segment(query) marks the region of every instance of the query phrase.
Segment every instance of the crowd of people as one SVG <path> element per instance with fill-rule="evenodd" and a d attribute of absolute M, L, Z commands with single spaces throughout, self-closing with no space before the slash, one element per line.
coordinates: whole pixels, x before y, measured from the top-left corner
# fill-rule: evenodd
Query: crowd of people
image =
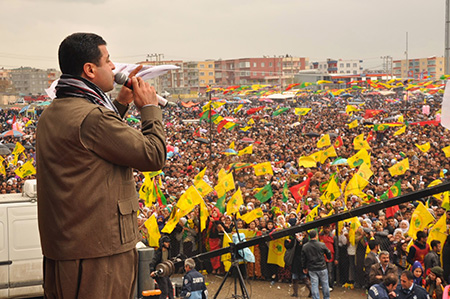
<path fill-rule="evenodd" d="M 238 208 L 241 216 L 261 207 L 263 215 L 247 223 L 242 219 L 236 219 L 236 214 L 229 215 L 218 205 L 219 197 L 215 190 L 203 197 L 209 214 L 205 229 L 201 230 L 199 205 L 181 218 L 173 230 L 167 235 L 170 239 L 170 256 L 181 254 L 189 256 L 223 247 L 224 237 L 238 229 L 250 232 L 250 236 L 261 236 L 335 213 L 339 213 L 378 201 L 399 180 L 402 194 L 424 189 L 437 180 L 446 181 L 450 173 L 450 164 L 443 149 L 450 144 L 450 133 L 439 124 L 442 95 L 426 96 L 419 93 L 407 99 L 398 100 L 375 94 L 355 94 L 351 97 L 328 98 L 312 93 L 288 102 L 261 102 L 256 99 L 239 109 L 237 101 L 213 108 L 215 113 L 237 124 L 234 128 L 217 130 L 218 124 L 206 119 L 199 122 L 206 100 L 187 108 L 180 103 L 166 107 L 163 111 L 169 156 L 159 176 L 160 188 L 167 201 L 166 205 L 157 202 L 149 203 L 141 197 L 138 221 L 143 243 L 148 244 L 148 233 L 144 222 L 154 214 L 160 231 L 175 213 L 177 202 L 183 193 L 196 182 L 195 177 L 206 168 L 203 180 L 214 188 L 219 182 L 219 172 L 232 173 L 236 189 L 242 190 L 243 204 Z M 324 243 L 330 252 L 326 265 L 330 290 L 337 286 L 371 289 L 373 285 L 380 285 L 388 276 L 387 284 L 391 286 L 395 278 L 404 277 L 410 278 L 409 270 L 414 276 L 414 284 L 424 287 L 430 295 L 441 298 L 443 286 L 450 282 L 450 241 L 428 240 L 428 232 L 441 217 L 446 217 L 447 235 L 450 222 L 450 209 L 444 205 L 445 194 L 415 200 L 398 206 L 398 210 L 391 214 L 384 210 L 370 212 L 353 221 L 346 221 L 318 228 L 318 240 Z M 353 143 L 355 137 L 363 133 L 368 142 L 372 174 L 368 180 L 368 185 L 357 193 L 342 194 L 323 205 L 323 184 L 333 179 L 342 189 L 359 169 L 348 165 L 331 165 L 337 157 L 318 162 L 316 167 L 306 167 L 298 165 L 298 158 L 318 152 L 317 141 L 326 134 L 343 142 L 334 148 L 338 156 L 346 159 L 356 154 Z M 267 262 L 270 246 L 265 243 L 254 246 L 255 263 L 247 263 L 247 277 L 272 281 L 292 281 L 312 287 L 300 258 L 302 247 L 309 238 L 305 231 L 284 241 L 288 251 L 296 241 L 294 262 L 283 267 Z M 13 173 L 15 165 L 10 164 L 2 178 L 1 193 L 20 193 L 23 180 Z M 410 234 L 412 215 L 421 203 L 434 218 L 426 228 Z M 30 146 L 19 159 L 19 164 L 33 158 L 34 131 L 32 126 L 25 129 L 26 138 L 6 137 L 2 143 L 20 142 Z M 202 265 L 209 273 L 222 274 L 227 270 L 219 256 Z M 293 187 L 309 179 L 309 188 L 300 201 L 290 191 L 286 194 L 284 186 Z M 2 110 L 3 130 L 9 129 L 8 119 L 25 123 L 17 110 Z M 388 169 L 405 158 L 409 158 L 409 168 L 403 174 L 392 176 Z M 252 166 L 269 161 L 274 174 L 256 175 Z M 259 190 L 270 183 L 273 194 L 267 201 L 261 202 L 255 196 Z M 384 130 L 374 130 L 374 125 L 385 123 L 407 125 L 404 134 L 393 136 L 400 126 L 390 126 Z M 237 152 L 253 144 L 252 154 L 231 155 L 225 151 L 231 148 L 233 143 Z M 145 174 L 135 170 L 134 174 L 138 192 L 145 180 Z M 139 129 L 139 124 L 133 121 L 139 114 L 132 109 L 128 124 Z M 295 108 L 312 108 L 306 115 L 299 116 L 294 113 Z M 423 151 L 416 146 L 430 142 L 429 150 Z M 260 107 L 260 111 L 249 115 L 248 109 Z M 272 113 L 280 108 L 290 108 L 278 115 Z M 35 124 L 39 119 L 38 111 L 31 118 Z M 346 109 L 350 104 L 356 109 L 350 113 Z M 358 126 L 350 128 L 348 124 L 355 120 Z M 367 109 L 379 112 L 367 116 Z M 228 191 L 227 201 L 233 194 Z M 299 294 L 294 287 L 294 296 Z M 426 105 L 429 111 L 422 108 Z"/>

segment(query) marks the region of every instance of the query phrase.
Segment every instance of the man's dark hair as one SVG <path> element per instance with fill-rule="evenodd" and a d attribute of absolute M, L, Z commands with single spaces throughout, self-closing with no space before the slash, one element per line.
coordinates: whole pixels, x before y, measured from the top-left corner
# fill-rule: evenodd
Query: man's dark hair
<path fill-rule="evenodd" d="M 438 246 L 441 242 L 438 240 L 432 240 L 430 244 L 431 248 L 434 248 Z"/>
<path fill-rule="evenodd" d="M 91 33 L 74 33 L 64 39 L 60 45 L 58 53 L 59 63 L 62 74 L 69 74 L 75 76 L 81 76 L 84 64 L 89 62 L 98 65 L 101 57 L 101 52 L 99 48 L 100 45 L 106 45 L 106 43 L 101 36 Z"/>
<path fill-rule="evenodd" d="M 384 279 L 383 282 L 385 286 L 396 285 L 398 282 L 398 276 L 394 274 L 390 273 L 392 274 L 388 274 Z"/>
<path fill-rule="evenodd" d="M 317 231 L 313 229 L 311 230 L 310 230 L 308 234 L 309 234 L 309 238 L 312 239 L 316 237 L 317 235 Z"/>
<path fill-rule="evenodd" d="M 378 244 L 379 246 L 379 242 L 378 241 L 373 239 L 374 240 L 369 240 L 368 245 L 370 250 L 373 250 Z"/>
<path fill-rule="evenodd" d="M 403 275 L 409 280 L 413 280 L 414 279 L 414 275 L 411 271 L 407 270 L 405 270 L 400 274 Z"/>
<path fill-rule="evenodd" d="M 423 238 L 426 238 L 426 233 L 423 231 L 418 231 L 416 235 L 417 236 L 417 240 L 419 240 Z"/>

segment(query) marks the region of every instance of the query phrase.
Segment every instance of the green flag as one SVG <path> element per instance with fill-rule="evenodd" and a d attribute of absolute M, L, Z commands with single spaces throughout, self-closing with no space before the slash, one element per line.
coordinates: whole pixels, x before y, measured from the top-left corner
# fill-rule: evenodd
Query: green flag
<path fill-rule="evenodd" d="M 226 208 L 225 203 L 226 195 L 221 196 L 223 197 L 218 198 L 217 202 L 215 206 L 219 209 L 222 214 L 225 212 Z"/>
<path fill-rule="evenodd" d="M 389 126 L 385 124 L 375 124 L 374 127 L 374 131 L 382 131 L 386 130 Z"/>
<path fill-rule="evenodd" d="M 289 110 L 289 108 L 285 107 L 286 108 L 281 108 L 275 111 L 274 111 L 272 116 L 277 116 Z"/>
<path fill-rule="evenodd" d="M 391 198 L 401 195 L 401 180 L 398 180 L 395 184 L 390 187 L 387 191 L 383 193 L 380 197 L 381 200 L 385 200 Z"/>
<path fill-rule="evenodd" d="M 273 193 L 272 189 L 271 184 L 268 184 L 258 192 L 255 196 L 261 203 L 265 202 L 270 199 L 273 195 Z"/>
<path fill-rule="evenodd" d="M 289 191 L 287 181 L 286 181 L 283 188 L 283 202 L 287 202 L 288 200 Z"/>

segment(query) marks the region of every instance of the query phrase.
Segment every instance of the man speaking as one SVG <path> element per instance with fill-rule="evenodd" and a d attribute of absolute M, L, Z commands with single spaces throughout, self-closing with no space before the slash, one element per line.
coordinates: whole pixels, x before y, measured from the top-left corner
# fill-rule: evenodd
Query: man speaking
<path fill-rule="evenodd" d="M 110 57 L 103 37 L 90 33 L 75 33 L 64 39 L 59 48 L 58 56 L 62 75 L 56 88 L 57 98 L 45 110 L 39 120 L 37 131 L 37 171 L 38 217 L 42 249 L 44 257 L 44 286 L 45 298 L 132 298 L 138 258 L 135 246 L 138 234 L 136 214 L 138 201 L 132 170 L 155 171 L 162 168 L 166 159 L 166 148 L 162 116 L 154 88 L 140 78 L 134 77 L 139 68 L 130 73 L 133 90 L 123 87 L 114 102 L 104 93 L 113 90 L 115 67 Z M 121 121 L 132 101 L 141 112 L 141 131 L 135 130 Z"/>

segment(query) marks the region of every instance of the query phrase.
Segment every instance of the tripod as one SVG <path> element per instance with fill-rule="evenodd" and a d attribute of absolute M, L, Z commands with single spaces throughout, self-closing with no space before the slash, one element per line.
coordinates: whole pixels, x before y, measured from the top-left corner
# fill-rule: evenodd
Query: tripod
<path fill-rule="evenodd" d="M 239 267 L 239 261 L 237 260 L 238 254 L 236 247 L 236 244 L 232 243 L 230 243 L 232 259 L 232 263 L 222 282 L 213 298 L 214 299 L 216 299 L 225 283 L 228 277 L 233 273 L 234 268 L 238 275 L 235 275 L 234 280 L 234 294 L 231 296 L 234 298 L 250 299 L 245 283 L 242 273 Z M 237 292 L 237 284 L 239 280 L 239 283 L 242 295 L 238 295 Z"/>

